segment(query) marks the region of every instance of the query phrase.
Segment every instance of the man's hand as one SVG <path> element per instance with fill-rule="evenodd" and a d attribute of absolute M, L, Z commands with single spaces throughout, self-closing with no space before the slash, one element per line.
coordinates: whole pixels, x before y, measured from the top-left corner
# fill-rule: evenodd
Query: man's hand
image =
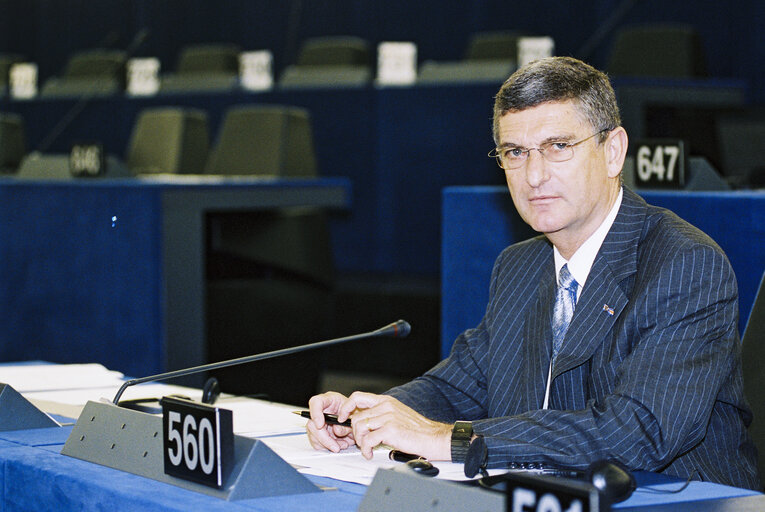
<path fill-rule="evenodd" d="M 357 443 L 364 458 L 371 459 L 373 455 L 373 449 L 381 443 L 401 451 L 422 456 L 431 460 L 451 460 L 451 435 L 452 425 L 438 422 L 428 419 L 392 397 L 361 392 L 355 392 L 348 397 L 335 392 L 329 392 L 312 397 L 309 402 L 311 418 L 306 427 L 310 444 L 317 449 L 327 449 L 336 453 Z M 352 428 L 335 425 L 327 425 L 324 420 L 324 413 L 335 414 L 340 423 L 351 417 Z"/>
<path fill-rule="evenodd" d="M 309 409 L 311 417 L 306 426 L 309 441 L 315 449 L 327 449 L 336 453 L 355 444 L 353 432 L 351 428 L 338 425 L 327 425 L 324 420 L 324 413 L 336 414 L 340 423 L 348 419 L 350 413 L 346 412 L 341 413 L 340 408 L 350 400 L 340 393 L 330 392 L 313 396 L 309 401 Z"/>
<path fill-rule="evenodd" d="M 393 397 L 360 392 L 355 392 L 339 407 L 338 416 L 351 416 L 353 436 L 364 457 L 371 460 L 373 449 L 381 443 L 401 451 L 422 456 L 431 460 L 451 460 L 451 435 L 452 425 L 436 422 L 423 416 Z"/>

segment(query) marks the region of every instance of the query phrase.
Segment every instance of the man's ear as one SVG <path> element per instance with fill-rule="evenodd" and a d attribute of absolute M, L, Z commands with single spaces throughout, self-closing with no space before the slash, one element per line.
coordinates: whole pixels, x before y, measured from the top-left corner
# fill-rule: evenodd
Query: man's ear
<path fill-rule="evenodd" d="M 622 170 L 626 156 L 628 145 L 628 137 L 624 127 L 618 127 L 610 132 L 604 144 L 606 153 L 606 162 L 608 169 L 608 175 L 612 178 L 617 177 Z"/>

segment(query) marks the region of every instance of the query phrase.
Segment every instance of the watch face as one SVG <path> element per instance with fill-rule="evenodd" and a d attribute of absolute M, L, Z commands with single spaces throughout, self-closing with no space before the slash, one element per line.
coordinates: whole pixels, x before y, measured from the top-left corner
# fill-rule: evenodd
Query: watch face
<path fill-rule="evenodd" d="M 452 430 L 452 440 L 457 439 L 463 439 L 467 438 L 469 440 L 473 436 L 472 422 L 458 421 L 456 421 Z"/>

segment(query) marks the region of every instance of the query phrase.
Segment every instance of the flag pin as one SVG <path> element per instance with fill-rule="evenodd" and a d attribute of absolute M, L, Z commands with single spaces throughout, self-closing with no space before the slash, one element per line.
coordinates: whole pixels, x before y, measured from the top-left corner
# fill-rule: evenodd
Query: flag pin
<path fill-rule="evenodd" d="M 607 312 L 609 315 L 613 316 L 615 312 L 614 313 L 614 309 L 610 307 L 606 304 L 603 305 L 603 310 Z"/>

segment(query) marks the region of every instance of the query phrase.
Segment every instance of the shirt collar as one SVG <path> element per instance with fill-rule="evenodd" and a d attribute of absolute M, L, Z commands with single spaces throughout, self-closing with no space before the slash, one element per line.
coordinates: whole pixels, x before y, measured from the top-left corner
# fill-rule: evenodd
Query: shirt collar
<path fill-rule="evenodd" d="M 561 255 L 556 247 L 554 247 L 554 254 L 556 279 L 557 281 L 561 269 L 564 264 L 568 264 L 568 269 L 578 284 L 577 299 L 580 295 L 595 259 L 599 250 L 617 215 L 623 198 L 623 189 L 620 189 L 617 199 L 606 217 L 601 224 L 589 238 L 582 244 L 568 261 Z"/>

